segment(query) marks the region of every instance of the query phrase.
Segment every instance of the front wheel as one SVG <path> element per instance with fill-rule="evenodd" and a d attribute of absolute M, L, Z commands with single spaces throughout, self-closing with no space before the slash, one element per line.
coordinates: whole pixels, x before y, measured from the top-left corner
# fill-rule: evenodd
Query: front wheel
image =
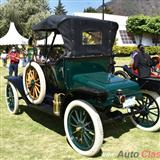
<path fill-rule="evenodd" d="M 74 100 L 67 106 L 64 117 L 64 126 L 67 138 L 70 144 L 73 148 L 75 150 L 82 155 L 89 156 L 93 156 L 97 153 L 98 153 L 100 149 L 103 142 L 103 129 L 101 120 L 98 114 L 92 105 L 91 105 L 84 101 L 80 100 Z"/>
<path fill-rule="evenodd" d="M 143 96 L 141 100 L 137 100 L 137 106 L 129 109 L 129 112 L 141 110 L 140 112 L 133 116 L 131 116 L 131 120 L 136 127 L 146 131 L 156 131 L 160 129 L 160 96 L 156 93 L 151 91 L 143 90 L 142 89 L 142 94 Z"/>

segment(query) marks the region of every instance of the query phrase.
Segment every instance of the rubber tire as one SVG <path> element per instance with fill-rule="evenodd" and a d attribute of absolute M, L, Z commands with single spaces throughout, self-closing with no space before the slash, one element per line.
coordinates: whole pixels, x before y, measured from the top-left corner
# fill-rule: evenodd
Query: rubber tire
<path fill-rule="evenodd" d="M 151 131 L 149 132 L 154 131 L 156 131 L 160 129 L 160 113 L 159 114 L 159 118 L 156 124 L 153 126 L 149 128 L 146 128 L 138 124 L 137 123 L 133 118 L 131 115 L 130 119 L 131 117 L 131 120 L 136 127 L 145 131 Z M 160 96 L 160 95 L 155 92 L 150 91 L 146 90 L 141 90 L 143 94 L 144 93 L 150 95 L 156 102 L 158 106 L 160 112 Z M 127 110 L 130 112 L 130 109 Z"/>
<path fill-rule="evenodd" d="M 8 82 L 5 87 L 5 97 L 8 111 L 12 114 L 15 115 L 22 113 L 19 107 L 18 92 L 17 90 L 11 82 Z M 8 99 L 7 92 L 7 88 L 9 84 L 11 88 L 13 93 L 14 101 L 14 105 L 13 110 L 10 108 L 7 100 Z"/>
<path fill-rule="evenodd" d="M 123 71 L 119 71 L 121 70 L 117 71 L 113 74 L 117 76 L 119 75 L 123 77 L 125 79 L 130 79 L 127 73 Z"/>
<path fill-rule="evenodd" d="M 64 125 L 65 131 L 68 141 L 74 150 L 81 154 L 81 155 L 88 156 L 93 156 L 97 154 L 100 151 L 102 143 L 103 143 L 103 137 L 104 133 L 103 132 L 103 128 L 101 120 L 97 112 L 94 107 L 90 104 L 82 100 L 75 100 L 71 102 L 70 102 L 66 109 L 64 117 Z M 86 110 L 90 117 L 93 123 L 95 130 L 95 140 L 93 145 L 90 149 L 85 151 L 80 149 L 75 145 L 71 139 L 70 134 L 69 136 L 68 125 L 68 116 L 71 110 L 77 106 L 81 107 L 85 110 Z"/>
<path fill-rule="evenodd" d="M 42 103 L 43 99 L 44 100 L 46 93 L 46 82 L 44 74 L 42 69 L 39 64 L 33 61 L 33 62 L 27 64 L 24 70 L 23 75 L 23 85 L 25 93 L 29 101 L 34 104 L 38 104 Z M 35 100 L 31 97 L 30 96 L 28 93 L 28 89 L 25 83 L 26 72 L 27 70 L 31 65 L 37 72 L 40 79 L 40 93 L 38 99 Z"/>

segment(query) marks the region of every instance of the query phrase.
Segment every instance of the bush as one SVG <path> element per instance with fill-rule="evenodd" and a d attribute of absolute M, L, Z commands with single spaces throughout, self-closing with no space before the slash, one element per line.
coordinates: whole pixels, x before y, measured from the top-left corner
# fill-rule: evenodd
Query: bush
<path fill-rule="evenodd" d="M 137 47 L 135 46 L 118 46 L 114 45 L 113 48 L 113 54 L 114 52 L 116 56 L 128 56 L 131 54 L 129 53 L 137 49 Z M 149 46 L 145 47 L 145 52 L 151 55 L 156 55 L 154 54 L 160 53 L 160 46 Z"/>
<path fill-rule="evenodd" d="M 154 55 L 158 53 L 160 53 L 160 46 L 147 46 L 149 47 L 145 47 L 145 52 L 151 54 L 149 55 Z"/>

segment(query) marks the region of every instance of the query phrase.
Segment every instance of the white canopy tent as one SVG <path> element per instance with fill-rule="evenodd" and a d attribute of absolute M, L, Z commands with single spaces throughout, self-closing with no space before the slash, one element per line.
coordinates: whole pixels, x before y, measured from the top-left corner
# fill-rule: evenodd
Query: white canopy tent
<path fill-rule="evenodd" d="M 16 28 L 14 23 L 12 21 L 10 24 L 10 27 L 7 33 L 4 37 L 0 38 L 0 45 L 17 45 L 24 44 L 28 44 L 28 39 L 25 38 L 19 34 Z"/>
<path fill-rule="evenodd" d="M 64 44 L 62 36 L 58 34 L 58 36 L 57 34 L 54 42 L 54 44 L 61 45 L 59 44 Z M 54 36 L 54 32 L 52 32 L 47 39 L 47 43 L 49 46 L 52 42 Z M 38 40 L 37 43 L 37 45 L 44 45 L 45 43 L 45 39 L 41 39 L 43 40 Z"/>

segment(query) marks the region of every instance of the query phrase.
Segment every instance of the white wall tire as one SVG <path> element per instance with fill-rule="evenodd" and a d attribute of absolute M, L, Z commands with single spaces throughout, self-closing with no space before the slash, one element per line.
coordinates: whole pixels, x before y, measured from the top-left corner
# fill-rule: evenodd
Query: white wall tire
<path fill-rule="evenodd" d="M 25 68 L 23 74 L 23 85 L 25 93 L 29 101 L 34 104 L 39 104 L 43 101 L 46 94 L 46 82 L 45 77 L 43 71 L 38 63 L 34 62 L 30 62 L 32 63 L 28 63 Z"/>
<path fill-rule="evenodd" d="M 92 156 L 96 155 L 99 151 L 103 142 L 103 128 L 101 120 L 97 112 L 93 106 L 86 102 L 81 100 L 74 100 L 67 106 L 64 117 L 64 125 L 65 131 L 68 141 L 75 151 L 76 151 L 82 155 L 87 156 Z"/>
<path fill-rule="evenodd" d="M 19 106 L 18 96 L 18 92 L 17 90 L 11 82 L 7 82 L 6 86 L 5 87 L 5 97 L 8 111 L 12 114 L 16 114 L 14 115 L 21 113 Z"/>
<path fill-rule="evenodd" d="M 134 115 L 136 116 L 131 116 L 131 120 L 136 127 L 145 131 L 156 131 L 160 129 L 160 95 L 155 92 L 150 91 L 146 90 L 142 90 L 143 95 L 144 99 L 143 106 L 147 106 L 147 109 L 143 112 L 140 114 Z M 142 106 L 142 101 L 139 101 L 139 106 Z M 131 108 L 127 111 L 131 112 Z M 147 123 L 148 120 L 148 125 Z"/>
<path fill-rule="evenodd" d="M 120 77 L 121 78 L 126 79 L 130 79 L 129 75 L 124 71 L 118 70 L 120 71 L 117 71 L 113 74 Z"/>

